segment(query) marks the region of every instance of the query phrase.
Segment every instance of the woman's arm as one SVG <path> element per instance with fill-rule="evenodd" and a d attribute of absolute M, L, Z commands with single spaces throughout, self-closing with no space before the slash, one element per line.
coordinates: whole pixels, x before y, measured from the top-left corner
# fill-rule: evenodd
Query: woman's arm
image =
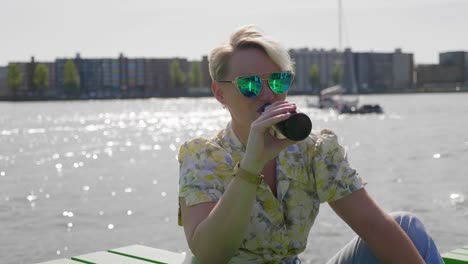
<path fill-rule="evenodd" d="M 203 263 L 224 263 L 230 260 L 239 248 L 249 223 L 251 213 L 255 200 L 257 185 L 249 182 L 239 177 L 234 178 L 217 203 L 204 203 L 187 207 L 185 202 L 181 200 L 181 211 L 185 234 L 190 248 L 196 257 Z M 246 146 L 246 152 L 239 166 L 248 173 L 259 176 L 267 163 L 278 155 L 281 150 L 295 142 L 285 139 L 277 139 L 268 134 L 269 127 L 290 117 L 290 112 L 296 110 L 295 105 L 282 101 L 277 101 L 270 106 L 251 124 Z"/>
<path fill-rule="evenodd" d="M 199 204 L 192 206 L 187 206 L 183 200 L 181 202 L 181 211 L 185 234 L 190 248 L 194 255 L 203 263 L 225 263 L 229 261 L 241 245 L 246 230 L 248 225 L 252 208 L 255 201 L 256 190 L 257 186 L 238 177 L 234 178 L 221 198 L 216 204 L 212 202 Z"/>
<path fill-rule="evenodd" d="M 333 210 L 366 242 L 372 251 L 382 263 L 425 263 L 419 254 L 412 242 L 395 220 L 381 209 L 368 194 L 364 188 L 363 188 L 345 197 L 329 203 Z"/>

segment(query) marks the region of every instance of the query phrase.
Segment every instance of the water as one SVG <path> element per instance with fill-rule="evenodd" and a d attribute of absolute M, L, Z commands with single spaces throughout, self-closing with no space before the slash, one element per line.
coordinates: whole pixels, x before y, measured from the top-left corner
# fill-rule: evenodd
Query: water
<path fill-rule="evenodd" d="M 33 263 L 77 255 L 134 244 L 141 244 L 190 254 L 181 227 L 177 227 L 177 197 L 178 165 L 176 157 L 179 146 L 187 139 L 202 135 L 211 135 L 228 121 L 229 116 L 213 98 L 185 99 L 169 99 L 57 102 L 0 103 L 0 258 L 2 263 Z M 367 188 L 376 201 L 387 211 L 409 211 L 419 215 L 443 252 L 466 244 L 468 235 L 468 164 L 468 93 L 458 94 L 393 95 L 361 97 L 361 103 L 378 103 L 384 107 L 385 115 L 364 115 L 338 116 L 333 112 L 305 107 L 307 98 L 303 96 L 289 97 L 300 109 L 312 118 L 314 129 L 329 128 L 335 131 L 348 150 L 350 162 L 368 183 Z M 322 263 L 336 252 L 354 236 L 351 230 L 324 204 L 310 235 L 307 249 L 301 256 L 304 263 Z"/>

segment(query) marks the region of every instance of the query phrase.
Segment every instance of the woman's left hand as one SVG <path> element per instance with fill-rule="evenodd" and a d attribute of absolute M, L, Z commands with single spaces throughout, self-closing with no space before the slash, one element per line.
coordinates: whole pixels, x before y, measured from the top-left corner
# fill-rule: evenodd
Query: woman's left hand
<path fill-rule="evenodd" d="M 294 144 L 295 142 L 288 139 L 280 139 L 271 135 L 270 130 L 274 125 L 289 118 L 292 112 L 296 111 L 296 105 L 285 101 L 277 101 L 265 108 L 265 110 L 256 120 L 252 122 L 247 143 L 245 156 L 241 163 L 241 167 L 252 173 L 257 174 L 261 173 L 262 170 L 266 163 L 276 157 L 279 153 L 282 150 L 288 146 Z"/>

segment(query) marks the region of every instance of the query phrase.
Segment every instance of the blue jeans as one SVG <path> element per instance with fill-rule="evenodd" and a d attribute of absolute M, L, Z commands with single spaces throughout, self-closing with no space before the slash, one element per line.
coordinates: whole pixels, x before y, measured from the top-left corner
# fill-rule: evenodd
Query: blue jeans
<path fill-rule="evenodd" d="M 391 215 L 406 233 L 412 241 L 423 258 L 428 264 L 442 264 L 444 263 L 434 242 L 419 219 L 408 213 L 399 212 L 397 213 L 391 213 Z M 327 262 L 327 264 L 375 264 L 380 263 L 376 257 L 375 257 L 366 243 L 358 237 L 356 237 Z"/>

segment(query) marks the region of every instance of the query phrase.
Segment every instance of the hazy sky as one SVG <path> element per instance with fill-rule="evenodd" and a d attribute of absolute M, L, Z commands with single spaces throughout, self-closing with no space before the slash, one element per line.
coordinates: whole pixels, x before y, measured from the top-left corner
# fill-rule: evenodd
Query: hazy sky
<path fill-rule="evenodd" d="M 196 0 L 186 1 L 172 0 L 1 0 L 0 5 L 0 66 L 12 61 L 28 61 L 33 54 L 38 61 L 51 61 L 58 57 L 74 57 L 78 51 L 83 58 L 116 57 L 122 52 L 129 57 L 185 57 L 189 59 L 200 59 L 202 55 L 207 55 L 212 48 L 226 40 L 234 29 L 245 24 L 256 24 L 287 48 L 317 48 L 332 49 L 338 46 L 337 0 L 238 0 L 234 1 Z M 391 52 L 398 47 L 415 55 L 415 63 L 436 63 L 440 51 L 468 50 L 468 0 L 342 0 L 344 17 L 343 46 L 349 46 L 355 51 L 372 51 Z"/>

